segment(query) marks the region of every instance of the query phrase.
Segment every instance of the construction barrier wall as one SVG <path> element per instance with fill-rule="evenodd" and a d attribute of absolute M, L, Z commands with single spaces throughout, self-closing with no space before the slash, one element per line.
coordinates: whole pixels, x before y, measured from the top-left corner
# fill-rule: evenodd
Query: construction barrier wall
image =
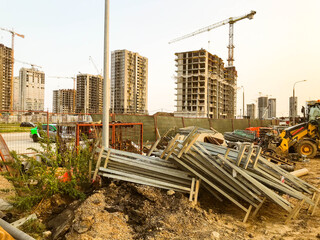
<path fill-rule="evenodd" d="M 112 114 L 109 121 L 124 122 L 122 123 L 128 122 L 132 123 L 137 122 L 143 123 L 143 136 L 144 142 L 148 141 L 153 142 L 156 140 L 157 136 L 156 131 L 156 127 L 159 131 L 160 135 L 162 135 L 171 128 L 179 128 L 191 126 L 196 126 L 208 129 L 212 128 L 222 133 L 234 131 L 236 129 L 244 129 L 250 127 L 266 127 L 279 124 L 277 120 L 271 120 L 249 119 L 219 119 L 197 118 L 189 118 L 169 116 L 157 115 L 141 115 L 119 114 Z M 102 121 L 102 115 L 95 114 L 97 115 L 92 115 L 92 119 L 95 121 Z"/>

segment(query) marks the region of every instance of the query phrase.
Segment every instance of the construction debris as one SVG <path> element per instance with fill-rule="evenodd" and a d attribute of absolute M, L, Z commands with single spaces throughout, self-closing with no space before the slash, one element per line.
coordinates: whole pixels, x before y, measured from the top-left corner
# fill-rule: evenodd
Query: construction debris
<path fill-rule="evenodd" d="M 232 132 L 226 132 L 224 133 L 224 137 L 227 141 L 236 142 L 253 142 L 256 140 L 256 136 L 255 132 L 250 131 L 246 130 L 236 130 Z"/>
<path fill-rule="evenodd" d="M 297 177 L 300 177 L 305 175 L 309 173 L 309 170 L 305 168 L 304 168 L 291 172 L 291 174 Z"/>
<path fill-rule="evenodd" d="M 269 199 L 290 213 L 286 221 L 296 218 L 304 203 L 308 204 L 311 215 L 314 215 L 320 196 L 319 189 L 292 175 L 278 166 L 270 162 L 266 159 L 260 156 L 261 148 L 253 145 L 244 144 L 239 151 L 220 146 L 194 141 L 197 138 L 196 127 L 183 141 L 177 140 L 160 153 L 160 158 L 165 158 L 175 162 L 183 169 L 187 170 L 202 180 L 202 186 L 212 193 L 212 195 L 220 201 L 223 201 L 223 197 L 228 199 L 236 205 L 246 213 L 243 221 L 246 222 L 251 212 L 252 208 L 256 208 L 252 215 L 256 215 L 266 199 Z M 282 196 L 285 194 L 301 201 L 295 206 Z"/>
<path fill-rule="evenodd" d="M 97 164 L 93 178 L 94 180 L 98 174 L 105 177 L 141 184 L 152 186 L 164 189 L 177 191 L 186 193 L 190 193 L 190 200 L 196 200 L 198 195 L 199 187 L 198 181 L 188 172 L 180 170 L 172 163 L 166 159 L 164 160 L 158 157 L 149 157 L 113 149 L 100 149 Z"/>

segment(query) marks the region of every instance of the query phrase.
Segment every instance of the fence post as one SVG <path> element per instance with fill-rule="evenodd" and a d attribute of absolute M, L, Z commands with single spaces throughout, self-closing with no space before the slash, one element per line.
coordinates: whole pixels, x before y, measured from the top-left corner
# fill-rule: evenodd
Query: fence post
<path fill-rule="evenodd" d="M 181 117 L 182 121 L 183 128 L 185 128 L 185 124 L 184 117 Z"/>
<path fill-rule="evenodd" d="M 209 127 L 211 130 L 212 126 L 211 118 L 208 118 L 209 123 Z"/>
<path fill-rule="evenodd" d="M 49 139 L 49 112 L 47 108 L 47 135 Z"/>
<path fill-rule="evenodd" d="M 232 117 L 231 121 L 232 127 L 232 133 L 234 130 L 234 119 Z"/>
<path fill-rule="evenodd" d="M 155 131 L 156 141 L 158 139 L 157 128 L 158 128 L 157 125 L 157 114 L 152 115 L 154 116 L 154 127 Z"/>
<path fill-rule="evenodd" d="M 251 122 L 249 117 L 248 121 L 249 129 L 251 126 Z"/>

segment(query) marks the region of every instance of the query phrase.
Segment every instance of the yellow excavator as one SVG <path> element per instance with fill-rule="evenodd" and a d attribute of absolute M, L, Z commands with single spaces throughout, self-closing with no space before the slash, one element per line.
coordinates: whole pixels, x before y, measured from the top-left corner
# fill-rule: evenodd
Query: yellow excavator
<path fill-rule="evenodd" d="M 314 158 L 317 154 L 320 149 L 320 111 L 320 100 L 316 101 L 308 101 L 306 105 L 306 109 L 304 108 L 303 109 L 304 112 L 306 110 L 305 116 L 306 122 L 301 123 L 287 128 L 282 131 L 277 140 L 270 144 L 269 143 L 268 150 L 273 151 L 277 154 L 287 156 L 291 153 L 296 153 L 301 157 Z"/>

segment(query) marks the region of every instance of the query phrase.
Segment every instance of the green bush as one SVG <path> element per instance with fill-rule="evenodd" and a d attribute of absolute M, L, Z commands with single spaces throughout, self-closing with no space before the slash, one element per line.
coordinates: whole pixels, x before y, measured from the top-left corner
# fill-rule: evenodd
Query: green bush
<path fill-rule="evenodd" d="M 28 210 L 39 203 L 43 199 L 49 198 L 55 194 L 59 194 L 70 197 L 73 199 L 85 199 L 85 192 L 91 187 L 88 179 L 89 173 L 89 160 L 92 158 L 91 145 L 87 140 L 85 145 L 79 149 L 77 154 L 74 146 L 71 148 L 58 141 L 57 140 L 55 146 L 51 143 L 47 137 L 40 143 L 42 150 L 31 149 L 38 153 L 36 158 L 24 155 L 18 156 L 14 151 L 12 154 L 15 161 L 10 167 L 14 168 L 17 172 L 16 176 L 12 177 L 8 176 L 7 177 L 12 180 L 17 192 L 17 196 L 13 201 L 14 206 L 21 210 Z M 68 173 L 69 177 L 69 181 L 64 181 L 61 177 L 64 173 Z M 27 170 L 25 168 L 26 164 L 29 166 Z"/>

